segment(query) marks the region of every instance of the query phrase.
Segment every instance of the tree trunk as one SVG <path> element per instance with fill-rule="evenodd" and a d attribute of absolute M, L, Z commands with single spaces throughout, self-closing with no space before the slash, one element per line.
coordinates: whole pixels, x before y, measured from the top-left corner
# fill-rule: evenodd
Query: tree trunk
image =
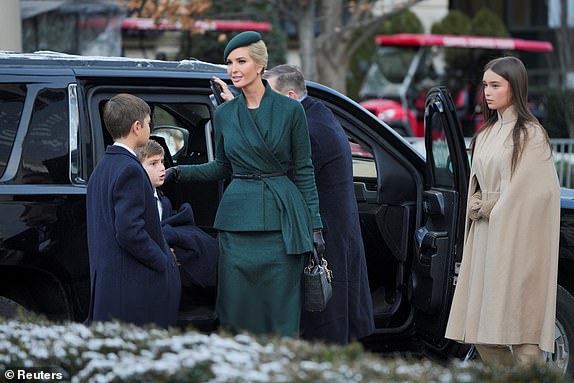
<path fill-rule="evenodd" d="M 316 60 L 322 64 L 319 69 L 319 82 L 328 86 L 346 95 L 347 76 L 347 69 L 349 66 L 350 56 L 330 51 L 326 51 L 321 49 L 316 52 Z M 337 64 L 332 64 L 334 60 Z"/>
<path fill-rule="evenodd" d="M 343 0 L 330 0 L 321 2 L 320 12 L 321 18 L 321 38 L 317 47 L 316 54 L 316 61 L 322 64 L 318 68 L 319 78 L 319 82 L 327 85 L 343 93 L 346 93 L 346 73 L 348 66 L 349 58 L 346 53 L 347 47 L 347 42 L 344 38 L 343 13 Z"/>
<path fill-rule="evenodd" d="M 297 24 L 299 43 L 299 52 L 301 59 L 301 68 L 305 77 L 307 80 L 318 81 L 317 66 L 317 62 L 315 58 L 315 24 L 316 2 L 315 0 L 310 0 L 306 6 L 301 6 L 300 10 L 298 13 Z"/>

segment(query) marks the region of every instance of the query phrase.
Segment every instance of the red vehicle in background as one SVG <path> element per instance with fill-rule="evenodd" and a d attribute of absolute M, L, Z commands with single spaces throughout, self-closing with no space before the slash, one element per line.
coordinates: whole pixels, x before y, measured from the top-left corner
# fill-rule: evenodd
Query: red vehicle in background
<path fill-rule="evenodd" d="M 476 79 L 485 62 L 477 63 L 477 58 L 473 56 L 475 64 L 464 68 L 453 68 L 446 65 L 444 48 L 453 48 L 480 49 L 487 53 L 488 59 L 499 56 L 506 52 L 516 51 L 551 52 L 553 48 L 550 42 L 508 38 L 482 37 L 450 35 L 404 34 L 378 35 L 375 40 L 378 48 L 359 93 L 361 105 L 384 121 L 402 135 L 410 137 L 424 137 L 424 108 L 427 91 L 433 86 L 442 85 L 449 87 L 457 108 L 457 112 L 466 136 L 471 136 L 482 123 L 481 110 L 481 94 L 480 79 Z"/>

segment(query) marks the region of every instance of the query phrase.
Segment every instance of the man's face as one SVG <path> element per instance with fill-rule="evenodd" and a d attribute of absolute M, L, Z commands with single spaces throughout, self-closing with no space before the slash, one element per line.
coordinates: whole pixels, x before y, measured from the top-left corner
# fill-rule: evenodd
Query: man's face
<path fill-rule="evenodd" d="M 156 156 L 151 156 L 145 159 L 142 164 L 148 175 L 151 181 L 152 185 L 156 188 L 163 185 L 165 177 L 165 167 L 163 161 L 163 156 L 159 155 L 154 155 Z"/>

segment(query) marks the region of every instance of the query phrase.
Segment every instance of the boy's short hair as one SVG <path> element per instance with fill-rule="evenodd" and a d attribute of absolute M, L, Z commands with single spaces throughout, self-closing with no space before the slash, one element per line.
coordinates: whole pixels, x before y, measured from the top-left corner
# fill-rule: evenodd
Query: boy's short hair
<path fill-rule="evenodd" d="M 146 159 L 151 157 L 160 155 L 164 157 L 165 152 L 163 148 L 157 141 L 151 139 L 146 142 L 145 145 L 138 147 L 135 151 L 138 158 L 142 163 Z"/>
<path fill-rule="evenodd" d="M 136 121 L 140 121 L 142 125 L 147 115 L 151 115 L 151 110 L 148 104 L 140 98 L 130 94 L 122 93 L 114 96 L 104 105 L 103 112 L 103 119 L 107 130 L 114 140 L 128 136 L 132 125 Z"/>

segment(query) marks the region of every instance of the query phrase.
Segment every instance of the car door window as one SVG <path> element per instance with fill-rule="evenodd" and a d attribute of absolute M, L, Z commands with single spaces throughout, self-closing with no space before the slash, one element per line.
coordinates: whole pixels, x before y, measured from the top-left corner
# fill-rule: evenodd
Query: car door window
<path fill-rule="evenodd" d="M 206 131 L 206 124 L 211 119 L 210 110 L 206 104 L 196 103 L 154 103 L 153 108 L 152 122 L 153 124 L 152 135 L 164 138 L 169 152 L 175 164 L 194 164 L 203 163 L 208 161 L 208 142 L 209 142 Z"/>
<path fill-rule="evenodd" d="M 68 102 L 66 89 L 45 89 L 38 93 L 34 105 L 29 130 L 23 148 L 21 169 L 19 173 L 19 183 L 69 183 L 69 160 L 68 145 L 69 141 Z"/>
<path fill-rule="evenodd" d="M 185 150 L 187 147 L 187 142 L 189 135 L 184 122 L 168 110 L 169 105 L 158 104 L 154 106 L 152 116 L 152 135 L 163 138 L 171 157 L 177 159 L 178 156 L 185 155 Z"/>
<path fill-rule="evenodd" d="M 3 174 L 14 143 L 23 108 L 26 95 L 26 86 L 17 84 L 2 84 L 0 87 L 0 124 L 1 128 L 0 133 L 0 176 Z"/>
<path fill-rule="evenodd" d="M 435 124 L 432 136 L 431 149 L 431 155 L 429 159 L 431 170 L 434 180 L 434 184 L 438 187 L 452 188 L 455 184 L 454 175 L 452 166 L 451 155 L 446 137 L 446 133 L 442 124 Z"/>
<path fill-rule="evenodd" d="M 376 191 L 377 170 L 373 154 L 370 148 L 363 144 L 358 143 L 354 139 L 349 137 L 349 144 L 351 148 L 353 169 L 353 178 L 358 181 L 363 181 L 368 185 L 374 186 Z"/>

